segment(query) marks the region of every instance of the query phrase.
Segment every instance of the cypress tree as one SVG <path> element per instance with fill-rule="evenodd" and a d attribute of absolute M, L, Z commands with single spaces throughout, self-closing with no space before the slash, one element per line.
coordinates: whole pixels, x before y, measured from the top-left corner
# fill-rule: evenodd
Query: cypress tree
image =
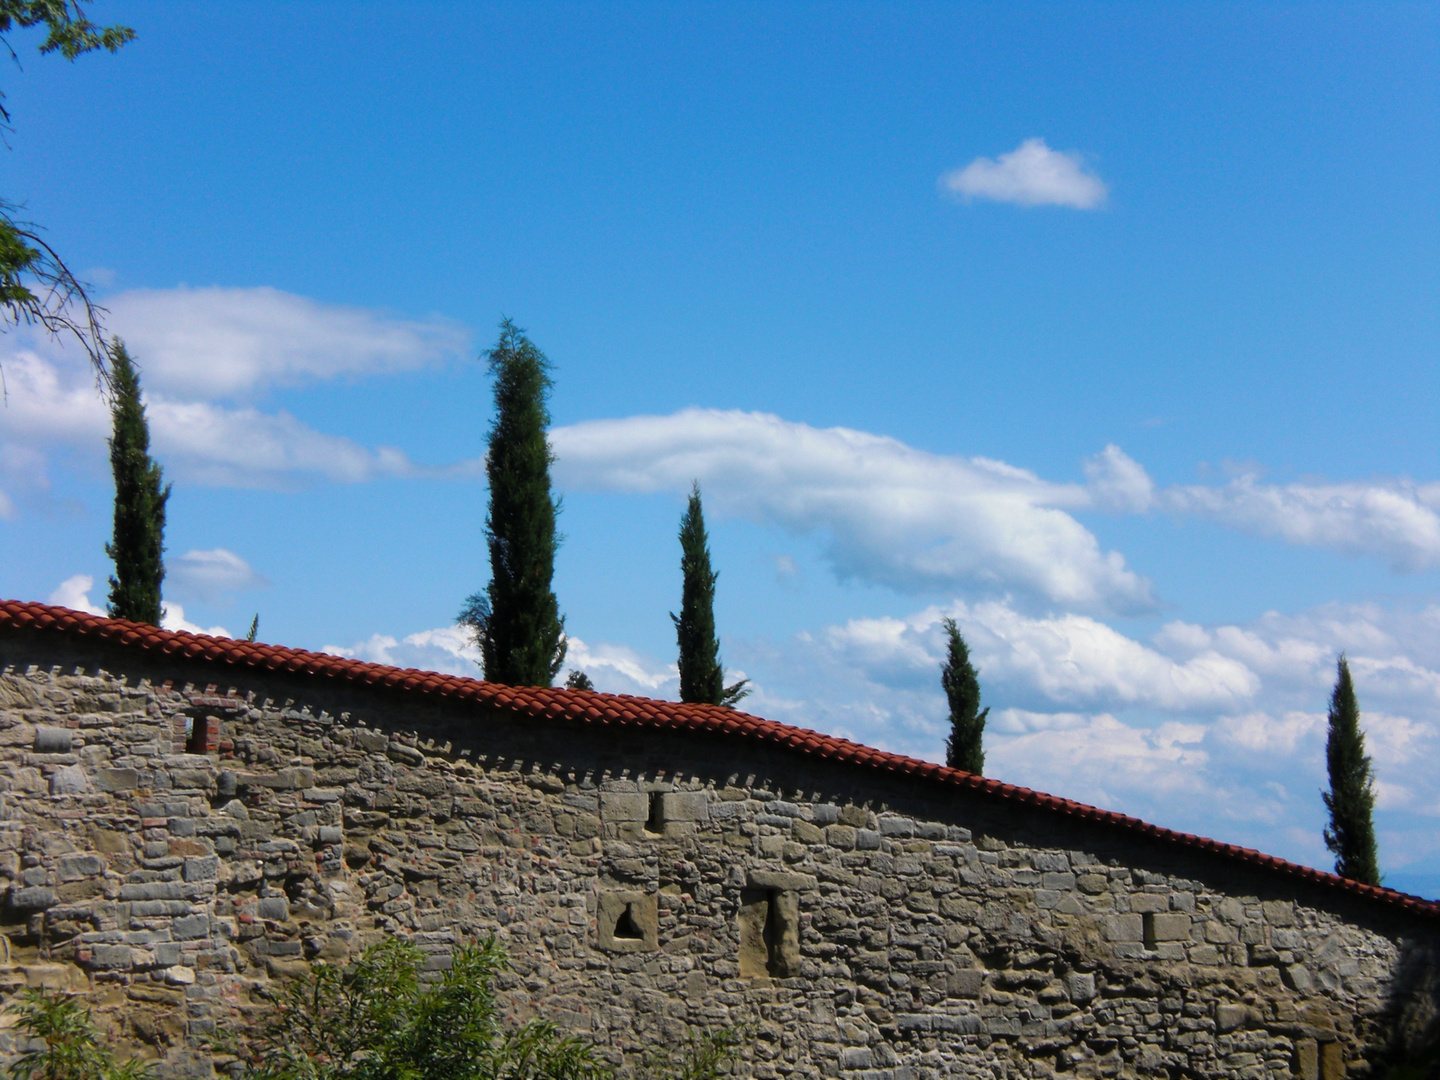
<path fill-rule="evenodd" d="M 560 540 L 555 527 L 560 502 L 551 495 L 549 468 L 554 458 L 545 433 L 550 420 L 546 399 L 552 386 L 549 361 L 510 319 L 504 319 L 496 346 L 488 353 L 489 371 L 494 380 L 495 417 L 489 433 L 486 467 L 489 484 L 489 510 L 485 525 L 491 565 L 491 580 L 485 591 L 468 597 L 459 619 L 472 629 L 481 654 L 486 679 L 510 685 L 550 686 L 562 666 L 566 652 L 564 628 L 552 586 L 555 553 Z"/>
<path fill-rule="evenodd" d="M 116 566 L 109 583 L 108 612 L 112 616 L 158 626 L 162 617 L 161 586 L 165 574 L 163 559 L 166 506 L 172 488 L 162 485 L 162 468 L 148 455 L 148 427 L 136 368 L 123 343 L 117 337 L 111 348 L 113 397 L 112 402 L 112 436 L 109 443 L 115 494 L 112 541 L 104 549 Z"/>
<path fill-rule="evenodd" d="M 695 481 L 680 526 L 682 585 L 681 614 L 670 613 L 677 633 L 681 701 L 733 706 L 749 693 L 745 679 L 725 687 L 716 634 L 713 607 L 717 573 L 712 569 L 699 487 Z"/>
<path fill-rule="evenodd" d="M 1337 662 L 1337 680 L 1330 702 L 1326 751 L 1330 790 L 1321 794 L 1330 813 L 1330 824 L 1324 831 L 1325 846 L 1336 856 L 1335 874 L 1366 884 L 1380 885 L 1380 877 L 1372 815 L 1375 798 L 1370 757 L 1365 753 L 1364 734 L 1359 725 L 1359 709 L 1346 657 L 1342 653 Z"/>
<path fill-rule="evenodd" d="M 983 732 L 989 709 L 979 710 L 981 695 L 977 672 L 969 661 L 968 648 L 954 620 L 947 618 L 943 623 L 948 639 L 947 659 L 942 668 L 942 685 L 949 703 L 951 734 L 947 741 L 947 766 L 980 775 L 984 771 Z"/>

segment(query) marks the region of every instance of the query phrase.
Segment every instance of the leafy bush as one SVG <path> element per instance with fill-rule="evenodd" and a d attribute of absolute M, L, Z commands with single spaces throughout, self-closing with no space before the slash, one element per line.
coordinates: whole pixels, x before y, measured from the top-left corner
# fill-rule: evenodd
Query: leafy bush
<path fill-rule="evenodd" d="M 317 965 L 306 979 L 290 982 L 277 995 L 276 1008 L 253 1034 L 228 1044 L 246 1066 L 250 1080 L 608 1080 L 613 1071 L 598 1056 L 591 1040 L 563 1034 L 553 1023 L 536 1020 L 514 1028 L 502 1022 L 493 985 L 495 975 L 507 965 L 503 949 L 492 939 L 455 950 L 450 968 L 430 983 L 421 978 L 426 955 L 413 945 L 389 938 L 346 967 Z M 734 1057 L 736 1038 L 727 1031 L 692 1041 L 689 1047 L 661 1063 L 662 1075 L 680 1080 L 713 1080 Z"/>
<path fill-rule="evenodd" d="M 40 990 L 26 990 L 16 1008 L 19 1029 L 31 1038 L 43 1040 L 44 1048 L 25 1051 L 12 1065 L 13 1080 L 143 1080 L 151 1066 L 136 1059 L 117 1062 L 112 1051 L 101 1044 L 89 1010 L 76 997 Z"/>

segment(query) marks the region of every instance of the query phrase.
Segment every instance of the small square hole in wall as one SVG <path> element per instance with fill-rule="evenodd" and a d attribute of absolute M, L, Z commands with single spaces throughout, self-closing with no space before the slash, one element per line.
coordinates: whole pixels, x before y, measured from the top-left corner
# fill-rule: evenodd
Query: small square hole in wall
<path fill-rule="evenodd" d="M 739 918 L 740 946 L 739 966 L 741 977 L 760 977 L 789 978 L 799 974 L 798 900 L 794 892 L 775 888 L 751 887 L 742 890 Z"/>
<path fill-rule="evenodd" d="M 658 949 L 658 908 L 656 895 L 651 893 L 616 891 L 600 893 L 597 905 L 597 946 L 602 950 L 616 952 L 630 952 L 653 951 Z"/>
<path fill-rule="evenodd" d="M 204 755 L 216 750 L 219 742 L 221 723 L 220 718 L 213 716 L 186 718 L 186 752 L 190 754 Z"/>

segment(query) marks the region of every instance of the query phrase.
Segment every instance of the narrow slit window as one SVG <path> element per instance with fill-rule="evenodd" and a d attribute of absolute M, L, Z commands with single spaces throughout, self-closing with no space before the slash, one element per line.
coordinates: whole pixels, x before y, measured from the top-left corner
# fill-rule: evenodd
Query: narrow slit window
<path fill-rule="evenodd" d="M 740 925 L 740 965 L 742 977 L 790 978 L 799 974 L 798 903 L 794 893 L 785 890 L 765 888 L 746 888 L 741 892 Z"/>
<path fill-rule="evenodd" d="M 663 792 L 653 791 L 649 793 L 648 816 L 644 827 L 647 832 L 658 835 L 664 833 L 664 819 Z"/>
<path fill-rule="evenodd" d="M 1146 949 L 1155 949 L 1157 945 L 1155 914 L 1151 912 L 1142 913 L 1142 932 L 1143 944 Z"/>

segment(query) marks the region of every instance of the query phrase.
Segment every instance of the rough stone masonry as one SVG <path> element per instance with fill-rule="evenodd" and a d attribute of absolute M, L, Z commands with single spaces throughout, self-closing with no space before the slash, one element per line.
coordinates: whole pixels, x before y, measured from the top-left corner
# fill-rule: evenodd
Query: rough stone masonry
<path fill-rule="evenodd" d="M 248 1022 L 265 1004 L 265 989 L 321 963 L 339 964 L 386 934 L 416 941 L 441 969 L 455 942 L 495 932 L 513 958 L 503 997 L 515 1017 L 543 1016 L 595 1039 L 614 1064 L 633 1070 L 649 1047 L 729 1024 L 747 1030 L 738 1076 L 924 1080 L 945 1076 L 1212 1077 L 1323 1080 L 1372 1074 L 1434 1039 L 1437 906 L 1054 800 L 724 711 L 557 690 L 525 691 L 145 628 L 38 605 L 0 605 L 0 998 L 32 986 L 79 991 L 131 1051 L 156 1059 L 162 1077 L 211 1074 L 204 1036 Z M 0 1058 L 18 1051 L 13 1027 L 0 1028 Z"/>

